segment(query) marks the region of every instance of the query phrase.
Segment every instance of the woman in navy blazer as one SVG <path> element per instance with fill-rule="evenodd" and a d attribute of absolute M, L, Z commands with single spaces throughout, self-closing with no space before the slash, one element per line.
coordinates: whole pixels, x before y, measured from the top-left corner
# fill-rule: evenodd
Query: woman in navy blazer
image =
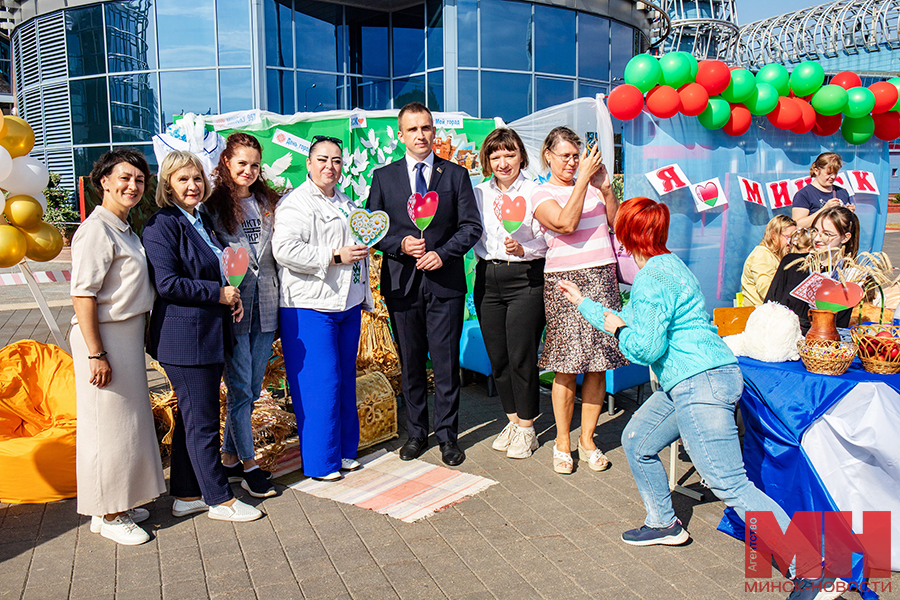
<path fill-rule="evenodd" d="M 220 419 L 219 386 L 224 368 L 225 354 L 232 349 L 231 322 L 241 320 L 243 310 L 238 289 L 227 285 L 222 272 L 222 244 L 215 238 L 208 217 L 195 209 L 211 194 L 201 163 L 192 153 L 172 152 L 162 161 L 156 200 L 161 209 L 148 220 L 143 235 L 151 279 L 157 291 L 149 326 L 148 353 L 163 365 L 178 402 L 171 454 L 170 493 L 174 496 L 173 515 L 181 516 L 208 511 L 209 518 L 231 521 L 251 521 L 263 516 L 260 511 L 235 499 L 228 484 L 228 478 L 219 457 L 220 437 Z"/>

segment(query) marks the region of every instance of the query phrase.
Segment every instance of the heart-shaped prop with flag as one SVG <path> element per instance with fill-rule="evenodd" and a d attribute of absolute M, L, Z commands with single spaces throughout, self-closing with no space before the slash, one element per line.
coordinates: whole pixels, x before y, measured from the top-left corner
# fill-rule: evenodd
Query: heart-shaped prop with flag
<path fill-rule="evenodd" d="M 438 202 L 438 194 L 434 191 L 430 191 L 423 196 L 418 193 L 412 194 L 408 200 L 407 207 L 409 216 L 418 229 L 423 232 L 431 223 L 436 213 Z"/>
<path fill-rule="evenodd" d="M 235 252 L 230 246 L 224 249 L 222 258 L 223 262 L 223 271 L 230 285 L 237 287 L 241 284 L 249 265 L 249 256 L 245 248 L 239 247 Z"/>
<path fill-rule="evenodd" d="M 525 218 L 526 212 L 526 204 L 525 200 L 521 195 L 514 198 L 502 193 L 494 202 L 494 214 L 501 223 L 508 234 L 514 233 L 522 224 Z"/>
<path fill-rule="evenodd" d="M 817 309 L 838 312 L 854 306 L 860 303 L 864 295 L 863 289 L 856 283 L 851 282 L 843 283 L 830 279 L 826 279 L 818 289 L 815 296 L 815 304 Z"/>
<path fill-rule="evenodd" d="M 390 224 L 389 215 L 383 211 L 374 211 L 370 212 L 364 209 L 355 209 L 350 214 L 349 218 L 351 231 L 357 240 L 364 245 L 371 247 L 378 243 L 387 234 Z"/>

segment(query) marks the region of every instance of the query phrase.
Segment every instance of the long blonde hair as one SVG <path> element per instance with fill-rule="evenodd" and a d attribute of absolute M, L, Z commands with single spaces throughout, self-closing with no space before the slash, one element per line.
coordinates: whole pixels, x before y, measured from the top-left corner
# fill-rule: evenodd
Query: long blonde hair
<path fill-rule="evenodd" d="M 776 215 L 767 224 L 763 238 L 759 245 L 764 246 L 780 259 L 787 253 L 787 244 L 780 244 L 780 239 L 785 229 L 792 226 L 796 227 L 797 223 L 792 218 L 785 215 Z"/>

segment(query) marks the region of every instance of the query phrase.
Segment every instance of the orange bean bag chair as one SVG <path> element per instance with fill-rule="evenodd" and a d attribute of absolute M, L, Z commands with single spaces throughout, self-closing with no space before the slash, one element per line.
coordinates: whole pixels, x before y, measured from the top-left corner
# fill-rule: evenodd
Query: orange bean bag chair
<path fill-rule="evenodd" d="M 42 344 L 31 340 L 23 340 L 0 349 L 0 503 L 41 503 L 74 497 L 76 493 L 76 400 L 73 361 L 70 355 L 55 345 Z"/>

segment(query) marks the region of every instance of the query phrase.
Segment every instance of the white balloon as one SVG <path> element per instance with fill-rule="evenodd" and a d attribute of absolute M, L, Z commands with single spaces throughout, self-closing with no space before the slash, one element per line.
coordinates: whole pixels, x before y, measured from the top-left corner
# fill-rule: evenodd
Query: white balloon
<path fill-rule="evenodd" d="M 49 172 L 42 162 L 29 156 L 23 156 L 12 159 L 12 168 L 10 174 L 0 181 L 0 186 L 11 195 L 23 194 L 36 198 L 43 205 L 47 204 L 42 193 L 49 183 Z"/>
<path fill-rule="evenodd" d="M 12 159 L 8 151 L 0 145 L 0 181 L 1 181 L 7 178 L 11 172 L 12 168 Z"/>

